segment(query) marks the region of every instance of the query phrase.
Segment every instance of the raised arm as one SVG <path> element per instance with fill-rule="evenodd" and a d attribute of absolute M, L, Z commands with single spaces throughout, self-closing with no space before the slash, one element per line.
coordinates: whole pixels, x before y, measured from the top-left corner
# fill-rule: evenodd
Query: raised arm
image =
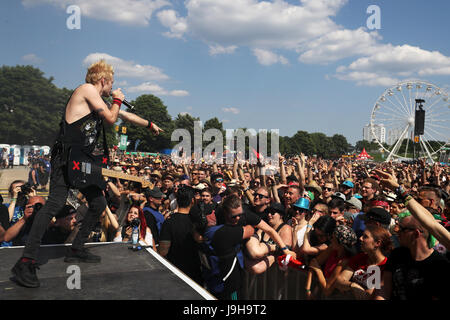
<path fill-rule="evenodd" d="M 406 205 L 408 209 L 411 213 L 427 231 L 431 233 L 435 238 L 447 248 L 447 250 L 450 250 L 450 232 L 448 231 L 438 222 L 436 220 L 431 213 L 418 202 L 412 197 L 407 201 Z M 399 185 L 395 177 L 387 173 L 380 170 L 375 170 L 381 178 L 380 183 L 384 186 L 394 191 L 399 187 Z"/>
<path fill-rule="evenodd" d="M 130 122 L 138 126 L 149 128 L 153 133 L 157 135 L 161 132 L 165 132 L 154 123 L 148 120 L 144 119 L 133 113 L 128 112 L 123 110 L 119 110 L 119 118 L 120 118 L 125 121 Z"/>

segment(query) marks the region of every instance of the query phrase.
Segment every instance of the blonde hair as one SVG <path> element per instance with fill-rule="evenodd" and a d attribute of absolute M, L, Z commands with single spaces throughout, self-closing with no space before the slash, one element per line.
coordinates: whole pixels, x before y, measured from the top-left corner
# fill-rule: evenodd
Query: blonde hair
<path fill-rule="evenodd" d="M 114 73 L 113 67 L 107 63 L 104 59 L 101 60 L 96 62 L 90 65 L 87 72 L 85 80 L 87 84 L 88 83 L 95 84 L 103 78 L 105 78 L 105 80 L 112 80 Z"/>

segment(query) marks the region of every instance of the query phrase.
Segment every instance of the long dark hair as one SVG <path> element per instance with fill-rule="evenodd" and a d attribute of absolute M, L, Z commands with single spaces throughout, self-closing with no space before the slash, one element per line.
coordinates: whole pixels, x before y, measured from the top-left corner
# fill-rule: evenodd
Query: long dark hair
<path fill-rule="evenodd" d="M 324 243 L 329 243 L 333 233 L 336 227 L 336 220 L 330 216 L 328 215 L 324 215 L 326 216 L 321 216 L 313 225 L 314 229 L 311 235 L 311 241 L 313 245 L 317 245 L 320 244 L 316 235 L 314 231 L 319 230 L 323 232 L 327 237 L 327 241 Z"/>

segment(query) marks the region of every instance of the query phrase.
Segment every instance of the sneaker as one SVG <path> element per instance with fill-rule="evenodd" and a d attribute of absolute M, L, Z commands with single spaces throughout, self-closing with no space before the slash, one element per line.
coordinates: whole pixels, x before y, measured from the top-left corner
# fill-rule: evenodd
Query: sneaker
<path fill-rule="evenodd" d="M 36 269 L 40 269 L 34 260 L 21 258 L 15 265 L 11 270 L 11 271 L 15 276 L 14 280 L 19 284 L 25 287 L 32 288 L 40 287 L 40 283 L 37 277 L 36 273 Z"/>
<path fill-rule="evenodd" d="M 70 263 L 84 262 L 89 263 L 97 263 L 101 262 L 101 257 L 93 254 L 88 251 L 88 249 L 84 248 L 80 250 L 78 249 L 68 248 L 64 261 Z"/>

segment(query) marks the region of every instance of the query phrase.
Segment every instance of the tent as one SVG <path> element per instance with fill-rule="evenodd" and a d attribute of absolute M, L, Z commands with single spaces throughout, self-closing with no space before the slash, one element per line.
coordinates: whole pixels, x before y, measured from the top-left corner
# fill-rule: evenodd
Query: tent
<path fill-rule="evenodd" d="M 373 159 L 373 157 L 368 154 L 365 149 L 364 147 L 362 151 L 359 155 L 358 155 L 356 160 L 364 160 Z"/>

